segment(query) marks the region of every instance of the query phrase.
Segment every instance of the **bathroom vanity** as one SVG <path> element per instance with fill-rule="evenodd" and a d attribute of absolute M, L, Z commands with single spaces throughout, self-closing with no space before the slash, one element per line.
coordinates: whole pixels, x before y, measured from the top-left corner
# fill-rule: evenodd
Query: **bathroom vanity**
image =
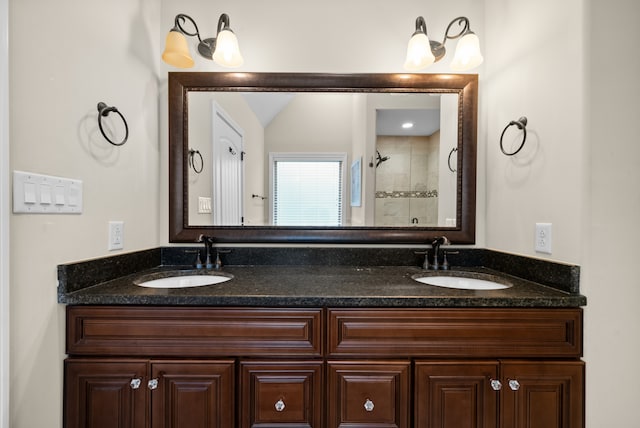
<path fill-rule="evenodd" d="M 584 401 L 584 363 L 579 360 L 582 350 L 582 313 L 581 309 L 423 308 L 258 308 L 69 306 L 67 312 L 67 338 L 69 358 L 65 361 L 65 427 L 319 427 L 583 427 Z"/>
<path fill-rule="evenodd" d="M 343 244 L 331 248 L 238 248 L 223 256 L 223 273 L 232 280 L 200 287 L 158 289 L 138 286 L 142 276 L 167 274 L 165 270 L 193 267 L 197 248 L 171 247 L 59 266 L 58 302 L 67 305 L 64 416 L 65 428 L 411 428 L 584 428 L 584 381 L 582 308 L 587 300 L 579 292 L 579 268 L 476 248 L 454 248 L 447 263 L 456 272 L 491 274 L 509 283 L 509 288 L 490 290 L 451 289 L 422 283 L 425 246 L 444 236 L 455 245 L 475 243 L 477 117 L 478 79 L 477 75 L 387 74 L 336 75 L 293 73 L 195 73 L 168 73 L 169 168 L 169 242 L 195 245 L 206 234 L 207 254 L 225 244 Z M 197 218 L 199 196 L 217 197 L 221 193 L 195 187 L 189 156 L 212 148 L 197 145 L 198 123 L 209 131 L 210 121 L 196 119 L 210 110 L 196 107 L 198 98 L 221 103 L 240 93 L 254 96 L 323 93 L 353 95 L 358 118 L 375 117 L 376 106 L 413 98 L 421 103 L 443 96 L 456 102 L 442 113 L 457 125 L 437 149 L 449 157 L 434 167 L 445 172 L 451 189 L 437 188 L 438 203 L 452 210 L 446 221 L 379 228 L 374 220 L 375 122 L 362 120 L 347 134 L 360 136 L 358 147 L 343 150 L 366 164 L 362 172 L 352 166 L 364 204 L 351 203 L 343 224 L 328 226 L 278 226 L 268 222 L 262 226 L 242 220 L 226 223 Z M 262 165 L 262 153 L 254 149 L 247 161 Z M 346 248 L 344 244 L 364 244 L 370 248 Z M 240 196 L 250 203 L 260 194 Z M 387 248 L 393 245 L 411 245 L 418 248 Z"/>
<path fill-rule="evenodd" d="M 263 266 L 226 266 L 223 271 L 234 279 L 210 286 L 175 289 L 149 289 L 133 284 L 142 273 L 134 273 L 61 295 L 60 301 L 67 304 L 67 354 L 65 365 L 65 427 L 387 427 L 517 427 L 564 428 L 584 426 L 584 364 L 582 360 L 582 308 L 586 301 L 581 295 L 506 274 L 511 288 L 487 291 L 447 289 L 419 283 L 412 278 L 424 271 L 416 266 Z M 63 286 L 81 272 L 65 268 Z M 162 272 L 166 267 L 147 269 L 142 274 Z"/>

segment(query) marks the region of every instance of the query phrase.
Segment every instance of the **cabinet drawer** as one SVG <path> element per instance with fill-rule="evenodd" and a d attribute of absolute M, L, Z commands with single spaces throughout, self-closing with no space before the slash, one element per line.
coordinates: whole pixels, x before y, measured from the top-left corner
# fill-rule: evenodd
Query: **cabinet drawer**
<path fill-rule="evenodd" d="M 409 380 L 410 366 L 410 361 L 383 361 L 373 362 L 329 361 L 328 366 L 328 428 L 346 427 L 357 428 L 393 427 L 398 428 L 407 428 L 409 423 L 410 384 Z"/>
<path fill-rule="evenodd" d="M 266 362 L 241 362 L 241 399 L 240 428 L 277 427 L 301 427 L 320 428 L 322 419 L 322 361 L 270 361 Z"/>
<path fill-rule="evenodd" d="M 322 311 L 317 309 L 204 308 L 174 307 L 101 307 L 68 306 L 67 311 L 67 353 L 71 355 L 175 356 L 186 357 L 276 355 L 280 356 L 295 355 L 322 356 Z"/>
<path fill-rule="evenodd" d="M 328 355 L 333 356 L 400 356 L 404 355 L 438 357 L 471 357 L 494 358 L 523 357 L 580 358 L 582 351 L 582 313 L 581 309 L 456 309 L 419 309 L 330 309 L 328 316 Z"/>

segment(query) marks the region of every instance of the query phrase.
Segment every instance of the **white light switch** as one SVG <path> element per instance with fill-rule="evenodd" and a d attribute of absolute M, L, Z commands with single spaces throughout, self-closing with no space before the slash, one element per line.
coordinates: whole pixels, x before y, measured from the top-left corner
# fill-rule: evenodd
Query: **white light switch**
<path fill-rule="evenodd" d="M 36 202 L 36 185 L 33 183 L 29 182 L 25 182 L 24 185 L 23 190 L 24 194 L 24 198 L 23 202 L 27 204 L 35 204 Z"/>
<path fill-rule="evenodd" d="M 65 205 L 65 187 L 60 185 L 59 185 L 57 186 L 56 186 L 54 191 L 55 197 L 55 204 L 58 205 Z"/>
<path fill-rule="evenodd" d="M 211 213 L 212 211 L 212 201 L 210 197 L 201 197 L 201 195 L 198 199 L 198 213 L 201 214 Z"/>
<path fill-rule="evenodd" d="M 40 187 L 40 204 L 47 205 L 51 204 L 52 200 L 51 193 L 51 188 L 52 187 L 47 184 L 41 184 Z"/>
<path fill-rule="evenodd" d="M 78 180 L 19 171 L 13 171 L 13 213 L 51 214 L 80 214 L 82 210 L 82 181 Z"/>

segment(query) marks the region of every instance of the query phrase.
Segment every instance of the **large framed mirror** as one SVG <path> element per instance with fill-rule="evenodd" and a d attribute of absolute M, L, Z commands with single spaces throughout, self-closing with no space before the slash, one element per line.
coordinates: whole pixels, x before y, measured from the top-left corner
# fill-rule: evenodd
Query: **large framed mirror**
<path fill-rule="evenodd" d="M 169 163 L 169 242 L 196 242 L 201 234 L 212 236 L 217 242 L 260 243 L 425 244 L 436 236 L 444 235 L 458 245 L 475 243 L 476 160 L 478 77 L 470 74 L 341 74 L 170 72 L 168 85 Z"/>

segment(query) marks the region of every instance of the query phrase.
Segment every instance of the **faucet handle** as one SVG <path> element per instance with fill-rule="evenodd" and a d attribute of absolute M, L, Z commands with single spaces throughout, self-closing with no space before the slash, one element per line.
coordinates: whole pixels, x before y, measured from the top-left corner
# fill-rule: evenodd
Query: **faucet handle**
<path fill-rule="evenodd" d="M 216 259 L 213 267 L 216 271 L 221 269 L 223 265 L 220 258 L 220 254 L 228 254 L 232 252 L 232 250 L 224 250 L 216 249 Z"/>
<path fill-rule="evenodd" d="M 429 254 L 428 250 L 423 250 L 425 251 L 414 251 L 414 254 L 419 255 L 423 255 L 425 256 L 424 261 L 422 267 L 425 270 L 427 270 L 429 266 L 428 258 L 428 254 Z"/>

